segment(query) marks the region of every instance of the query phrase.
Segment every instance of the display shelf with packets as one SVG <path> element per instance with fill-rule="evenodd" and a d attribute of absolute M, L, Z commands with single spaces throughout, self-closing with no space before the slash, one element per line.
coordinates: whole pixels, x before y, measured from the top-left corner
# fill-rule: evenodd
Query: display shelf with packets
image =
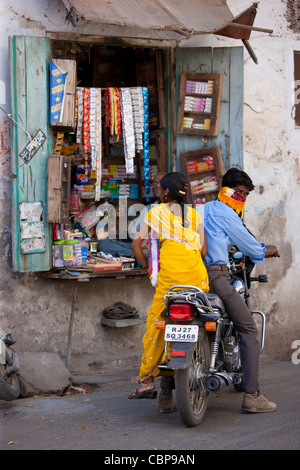
<path fill-rule="evenodd" d="M 218 129 L 220 105 L 221 101 L 222 83 L 223 77 L 219 74 L 206 74 L 182 72 L 181 79 L 178 111 L 177 132 L 182 134 L 203 135 L 214 136 L 218 135 Z"/>
<path fill-rule="evenodd" d="M 213 147 L 205 147 L 180 154 L 182 170 L 187 177 L 188 181 L 188 201 L 194 207 L 216 199 L 222 183 L 222 177 L 224 173 L 224 168 L 222 152 L 220 146 L 215 146 Z"/>

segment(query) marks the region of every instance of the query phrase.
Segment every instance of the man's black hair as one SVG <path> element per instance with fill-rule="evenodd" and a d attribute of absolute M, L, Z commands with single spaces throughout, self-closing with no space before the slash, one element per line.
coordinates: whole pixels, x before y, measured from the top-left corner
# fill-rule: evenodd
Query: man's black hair
<path fill-rule="evenodd" d="M 240 170 L 237 168 L 232 168 L 227 171 L 223 177 L 222 182 L 222 187 L 227 187 L 234 188 L 238 186 L 243 185 L 247 187 L 249 191 L 252 191 L 255 187 L 250 177 L 244 171 Z"/>

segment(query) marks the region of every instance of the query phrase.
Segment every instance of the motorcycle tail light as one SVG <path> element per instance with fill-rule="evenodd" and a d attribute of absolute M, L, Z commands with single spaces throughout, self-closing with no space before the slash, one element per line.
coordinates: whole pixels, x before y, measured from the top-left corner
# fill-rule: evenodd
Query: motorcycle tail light
<path fill-rule="evenodd" d="M 174 321 L 188 321 L 192 319 L 193 319 L 194 315 L 192 305 L 188 304 L 181 304 L 177 303 L 179 304 L 172 304 L 169 309 L 169 311 L 170 319 Z"/>
<path fill-rule="evenodd" d="M 171 355 L 175 357 L 185 357 L 186 355 L 186 351 L 182 351 L 183 350 L 179 351 L 172 351 Z"/>

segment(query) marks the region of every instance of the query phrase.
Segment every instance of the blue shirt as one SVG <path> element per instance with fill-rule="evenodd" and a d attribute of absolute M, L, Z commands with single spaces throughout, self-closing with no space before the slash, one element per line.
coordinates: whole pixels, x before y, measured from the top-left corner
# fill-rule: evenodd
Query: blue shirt
<path fill-rule="evenodd" d="M 241 219 L 235 211 L 220 201 L 216 200 L 204 204 L 204 227 L 207 243 L 207 255 L 204 260 L 206 265 L 217 264 L 228 264 L 229 261 L 228 254 L 229 249 L 234 245 L 244 254 L 248 256 L 255 264 L 262 262 L 265 254 L 265 244 L 257 241 L 248 231 L 243 224 Z M 203 207 L 198 212 L 203 212 Z"/>

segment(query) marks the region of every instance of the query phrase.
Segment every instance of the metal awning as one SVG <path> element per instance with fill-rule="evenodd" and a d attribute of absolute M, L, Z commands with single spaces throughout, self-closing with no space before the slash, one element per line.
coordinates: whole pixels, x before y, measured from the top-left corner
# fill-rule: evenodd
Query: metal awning
<path fill-rule="evenodd" d="M 136 28 L 175 32 L 179 38 L 202 34 L 216 34 L 239 39 L 248 39 L 252 30 L 257 30 L 269 33 L 273 30 L 253 27 L 256 11 L 257 3 L 255 3 L 237 17 L 233 16 L 225 0 L 62 0 L 68 11 L 68 18 L 76 27 L 76 18 L 80 16 L 88 21 L 105 24 Z"/>
<path fill-rule="evenodd" d="M 165 39 L 181 39 L 204 34 L 213 34 L 230 37 L 236 39 L 242 39 L 250 54 L 256 62 L 256 58 L 248 42 L 252 30 L 268 33 L 273 33 L 270 29 L 259 28 L 252 26 L 256 15 L 257 3 L 253 3 L 250 7 L 237 16 L 233 16 L 225 0 L 62 0 L 68 11 L 67 18 L 75 28 L 80 17 L 89 22 L 102 24 L 141 29 L 145 31 L 154 30 L 166 33 Z"/>

